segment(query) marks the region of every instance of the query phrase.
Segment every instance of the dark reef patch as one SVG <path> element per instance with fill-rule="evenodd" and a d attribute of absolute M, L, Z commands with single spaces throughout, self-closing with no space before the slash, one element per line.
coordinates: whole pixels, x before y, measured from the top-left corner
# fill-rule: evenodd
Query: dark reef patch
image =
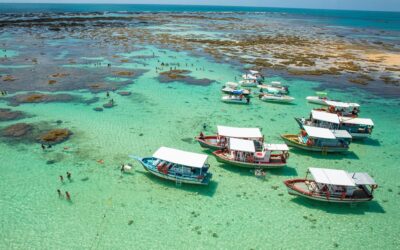
<path fill-rule="evenodd" d="M 27 135 L 32 132 L 33 128 L 34 127 L 30 124 L 24 123 L 19 123 L 15 124 L 8 126 L 1 130 L 1 135 L 5 137 L 12 138 L 20 138 Z"/>
<path fill-rule="evenodd" d="M 165 71 L 159 73 L 158 81 L 162 83 L 169 83 L 179 81 L 177 82 L 182 82 L 189 85 L 207 86 L 213 83 L 215 81 L 206 78 L 198 79 L 188 75 L 192 72 L 188 70 L 181 70 L 177 69 L 175 70 Z"/>
<path fill-rule="evenodd" d="M 22 119 L 27 117 L 27 116 L 24 112 L 18 111 L 13 111 L 10 109 L 8 109 L 0 108 L 0 121 L 8 121 Z"/>
<path fill-rule="evenodd" d="M 72 134 L 72 132 L 68 129 L 54 129 L 44 133 L 38 137 L 38 141 L 41 143 L 55 145 L 53 144 L 58 144 L 63 142 L 69 139 L 69 138 Z"/>
<path fill-rule="evenodd" d="M 39 103 L 60 102 L 68 102 L 77 101 L 81 98 L 68 94 L 50 94 L 36 93 L 32 92 L 32 93 L 23 94 L 19 94 L 6 99 L 9 101 L 9 105 L 13 106 L 17 106 L 21 104 L 30 103 Z"/>

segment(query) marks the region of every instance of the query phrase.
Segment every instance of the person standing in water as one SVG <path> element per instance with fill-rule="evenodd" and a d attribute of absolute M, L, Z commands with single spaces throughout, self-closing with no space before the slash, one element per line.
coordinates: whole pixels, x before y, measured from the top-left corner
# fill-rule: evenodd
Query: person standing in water
<path fill-rule="evenodd" d="M 57 192 L 60 198 L 62 195 L 60 189 L 57 189 Z"/>
<path fill-rule="evenodd" d="M 67 177 L 70 182 L 71 180 L 71 173 L 69 172 L 65 173 L 67 174 Z"/>
<path fill-rule="evenodd" d="M 61 182 L 64 182 L 64 178 L 61 174 L 59 177 Z"/>
<path fill-rule="evenodd" d="M 70 195 L 68 191 L 65 192 L 66 196 L 66 199 L 69 201 L 71 201 L 71 199 Z"/>

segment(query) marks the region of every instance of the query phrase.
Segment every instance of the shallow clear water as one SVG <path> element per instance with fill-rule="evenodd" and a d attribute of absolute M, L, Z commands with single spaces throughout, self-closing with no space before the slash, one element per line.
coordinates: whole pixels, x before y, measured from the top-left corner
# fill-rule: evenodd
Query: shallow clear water
<path fill-rule="evenodd" d="M 299 131 L 293 117 L 307 116 L 313 105 L 306 103 L 305 97 L 314 93 L 320 83 L 269 76 L 268 80 L 281 80 L 290 86 L 291 95 L 296 98 L 294 105 L 281 105 L 262 102 L 254 97 L 250 106 L 240 106 L 225 104 L 220 101 L 222 83 L 233 80 L 242 73 L 227 64 L 213 62 L 181 52 L 150 48 L 125 54 L 126 58 L 155 53 L 158 57 L 145 59 L 147 72 L 123 90 L 132 91 L 131 97 L 110 93 L 118 106 L 97 113 L 92 109 L 108 101 L 104 93 L 96 94 L 101 100 L 91 105 L 72 103 L 26 104 L 13 108 L 34 115 L 21 121 L 32 123 L 46 121 L 57 127 L 69 127 L 74 133 L 71 139 L 43 152 L 39 145 L 0 143 L 0 202 L 1 212 L 0 249 L 126 249 L 126 247 L 158 249 L 192 248 L 275 249 L 290 248 L 313 249 L 317 248 L 332 249 L 337 248 L 394 249 L 399 247 L 399 208 L 400 187 L 398 183 L 400 155 L 398 151 L 399 142 L 397 130 L 400 120 L 398 100 L 383 100 L 355 89 L 344 93 L 327 90 L 332 97 L 362 103 L 362 116 L 372 118 L 376 125 L 372 138 L 365 141 L 353 143 L 349 154 L 324 156 L 292 150 L 287 168 L 268 171 L 266 181 L 258 180 L 250 171 L 220 164 L 210 155 L 209 160 L 214 178 L 208 187 L 179 186 L 152 176 L 127 155 L 149 156 L 160 146 L 168 146 L 195 152 L 209 153 L 191 140 L 207 124 L 207 133 L 215 132 L 216 125 L 251 126 L 262 128 L 268 142 L 281 142 L 279 134 Z M 288 195 L 282 180 L 304 175 L 307 168 L 312 166 L 369 172 L 380 185 L 374 201 L 352 207 L 346 205 L 326 204 L 306 200 Z M 193 77 L 214 79 L 216 82 L 208 86 L 194 86 L 178 82 L 166 84 L 158 82 L 155 67 L 160 65 L 158 60 L 186 64 Z M 119 164 L 134 163 L 135 170 L 130 174 L 120 175 Z M 71 192 L 72 203 L 58 197 L 56 189 Z M 58 175 L 65 175 L 66 171 L 72 172 L 72 181 L 59 182 Z M 91 99 L 94 94 L 84 91 L 71 92 Z M 136 63 L 125 63 L 120 68 L 138 68 Z M 4 127 L 15 122 L 1 122 Z M 55 125 L 55 120 L 62 120 L 63 124 Z M 45 164 L 49 160 L 55 160 L 56 164 Z M 1 102 L 0 107 L 7 107 L 6 102 Z"/>

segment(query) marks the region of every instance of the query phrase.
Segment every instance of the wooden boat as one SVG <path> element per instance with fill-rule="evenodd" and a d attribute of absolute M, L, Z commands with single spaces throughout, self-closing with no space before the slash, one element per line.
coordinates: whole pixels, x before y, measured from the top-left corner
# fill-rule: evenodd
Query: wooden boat
<path fill-rule="evenodd" d="M 288 150 L 289 149 L 286 144 L 266 144 L 262 145 L 261 150 L 256 150 L 259 146 L 257 141 L 246 140 L 234 138 L 230 138 L 229 141 L 228 146 L 226 149 L 214 151 L 213 154 L 216 158 L 218 162 L 224 163 L 240 167 L 247 168 L 260 168 L 264 169 L 269 168 L 278 168 L 283 167 L 287 164 L 287 160 L 289 156 Z"/>
<path fill-rule="evenodd" d="M 341 203 L 349 203 L 366 202 L 373 199 L 373 192 L 377 187 L 377 185 L 373 179 L 366 173 L 348 173 L 345 171 L 341 170 L 318 168 L 309 168 L 306 176 L 304 179 L 293 179 L 284 181 L 284 183 L 287 187 L 289 194 L 300 196 L 319 201 Z M 308 180 L 307 176 L 309 174 L 311 174 L 313 178 Z"/>
<path fill-rule="evenodd" d="M 315 110 L 338 114 L 340 116 L 353 117 L 357 117 L 360 112 L 360 105 L 356 103 L 349 103 L 333 101 L 326 101 L 327 106 L 330 106 L 327 108 L 318 108 L 313 110 Z"/>
<path fill-rule="evenodd" d="M 286 134 L 281 136 L 286 143 L 290 146 L 310 151 L 317 151 L 325 153 L 332 152 L 344 152 L 348 151 L 349 147 L 352 137 L 347 131 L 343 130 L 331 130 L 324 128 L 315 127 L 307 126 L 303 126 L 303 129 L 300 134 Z"/>
<path fill-rule="evenodd" d="M 259 95 L 259 99 L 266 102 L 286 103 L 288 103 L 292 102 L 295 98 L 285 95 L 278 94 L 262 93 Z"/>
<path fill-rule="evenodd" d="M 209 148 L 214 150 L 218 150 L 226 148 L 229 138 L 235 138 L 253 140 L 258 141 L 263 144 L 264 138 L 259 128 L 244 128 L 234 127 L 222 126 L 218 125 L 217 128 L 217 134 L 215 135 L 204 136 L 201 132 L 200 136 L 195 137 L 195 140 L 199 142 L 200 145 L 204 148 Z"/>
<path fill-rule="evenodd" d="M 202 185 L 208 185 L 211 178 L 212 178 L 212 174 L 208 172 L 210 165 L 206 163 L 208 156 L 203 154 L 193 153 L 176 149 L 164 147 L 160 147 L 153 155 L 152 157 L 148 157 L 142 158 L 133 156 L 133 158 L 139 161 L 147 171 L 161 178 L 177 182 L 178 183 L 184 183 Z"/>
<path fill-rule="evenodd" d="M 226 95 L 222 97 L 221 100 L 226 103 L 237 104 L 246 104 L 246 105 L 250 104 L 250 99 L 247 95 L 246 97 L 243 95 Z"/>
<path fill-rule="evenodd" d="M 333 130 L 344 130 L 348 131 L 353 138 L 366 138 L 370 136 L 372 132 L 374 124 L 371 119 L 362 118 L 340 117 L 337 114 L 312 110 L 309 119 L 301 118 L 295 118 L 302 129 L 303 125 L 316 127 L 327 128 Z"/>

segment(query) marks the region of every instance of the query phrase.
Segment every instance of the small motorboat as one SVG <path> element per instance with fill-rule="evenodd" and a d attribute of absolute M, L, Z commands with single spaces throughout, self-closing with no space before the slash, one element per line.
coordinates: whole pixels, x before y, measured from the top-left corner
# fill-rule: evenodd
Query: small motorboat
<path fill-rule="evenodd" d="M 251 80 L 245 80 L 239 81 L 239 84 L 243 87 L 257 87 L 258 84 L 260 84 L 256 81 L 258 80 L 253 80 L 249 79 Z"/>
<path fill-rule="evenodd" d="M 268 102 L 286 103 L 288 103 L 292 102 L 295 98 L 286 95 L 276 94 L 264 93 L 260 93 L 259 98 L 260 100 Z"/>
<path fill-rule="evenodd" d="M 345 130 L 349 132 L 353 139 L 366 138 L 371 135 L 374 125 L 372 119 L 364 118 L 341 117 L 334 113 L 323 112 L 323 111 L 312 110 L 309 118 L 294 118 L 302 129 L 304 125 L 309 126 L 327 128 L 333 130 Z"/>
<path fill-rule="evenodd" d="M 303 126 L 303 129 L 300 134 L 286 134 L 281 136 L 286 143 L 290 146 L 310 151 L 317 151 L 325 153 L 336 152 L 348 152 L 352 137 L 346 130 L 330 130 L 326 128 L 322 128 L 309 126 Z"/>
<path fill-rule="evenodd" d="M 212 177 L 212 174 L 208 172 L 210 166 L 207 162 L 208 155 L 203 154 L 199 154 L 166 147 L 160 147 L 151 157 L 139 158 L 141 157 L 131 156 L 131 157 L 139 161 L 147 171 L 161 178 L 177 182 L 178 183 L 184 183 L 202 185 L 208 185 Z"/>
<path fill-rule="evenodd" d="M 217 128 L 217 135 L 210 135 L 206 136 L 201 133 L 200 132 L 200 136 L 195 137 L 195 140 L 199 142 L 200 146 L 204 148 L 209 148 L 215 150 L 223 149 L 227 147 L 228 142 L 229 138 L 237 138 L 258 141 L 262 143 L 264 142 L 264 137 L 261 132 L 260 128 L 246 128 L 234 127 L 222 126 L 218 125 Z"/>
<path fill-rule="evenodd" d="M 259 88 L 260 88 L 260 92 L 262 92 L 266 91 L 267 93 L 276 94 L 280 94 L 284 95 L 289 93 L 287 92 L 289 92 L 287 87 L 282 86 L 278 85 L 281 83 L 279 82 L 272 82 L 271 81 L 271 85 L 265 84 L 260 84 L 256 86 Z M 280 83 L 274 85 L 272 83 Z"/>
<path fill-rule="evenodd" d="M 318 96 L 307 96 L 306 99 L 309 103 L 317 104 L 327 106 L 326 101 L 328 101 L 331 99 L 327 98 L 327 93 L 325 92 L 316 92 L 316 95 Z"/>
<path fill-rule="evenodd" d="M 264 76 L 258 71 L 254 70 L 249 70 L 247 73 L 242 75 L 242 78 L 245 80 L 257 80 L 255 81 L 259 82 L 264 80 Z"/>
<path fill-rule="evenodd" d="M 316 168 L 309 168 L 305 178 L 301 179 L 293 179 L 284 181 L 289 194 L 295 195 L 319 201 L 341 203 L 354 203 L 371 201 L 373 198 L 373 192 L 378 186 L 371 176 L 366 173 L 349 173 L 343 170 Z M 307 178 L 308 174 L 312 175 L 312 179 Z"/>
<path fill-rule="evenodd" d="M 226 95 L 221 98 L 221 99 L 223 102 L 235 104 L 250 104 L 250 98 L 248 96 L 240 95 Z"/>
<path fill-rule="evenodd" d="M 228 148 L 216 151 L 212 153 L 216 158 L 218 162 L 240 167 L 245 168 L 267 169 L 268 168 L 278 168 L 286 166 L 289 155 L 289 147 L 285 144 L 261 144 L 257 141 L 239 139 L 235 138 L 229 138 Z"/>
<path fill-rule="evenodd" d="M 225 86 L 221 89 L 221 91 L 227 94 L 234 95 L 248 95 L 250 94 L 250 90 L 245 89 L 241 89 L 239 86 L 239 84 L 231 82 L 227 82 Z"/>

